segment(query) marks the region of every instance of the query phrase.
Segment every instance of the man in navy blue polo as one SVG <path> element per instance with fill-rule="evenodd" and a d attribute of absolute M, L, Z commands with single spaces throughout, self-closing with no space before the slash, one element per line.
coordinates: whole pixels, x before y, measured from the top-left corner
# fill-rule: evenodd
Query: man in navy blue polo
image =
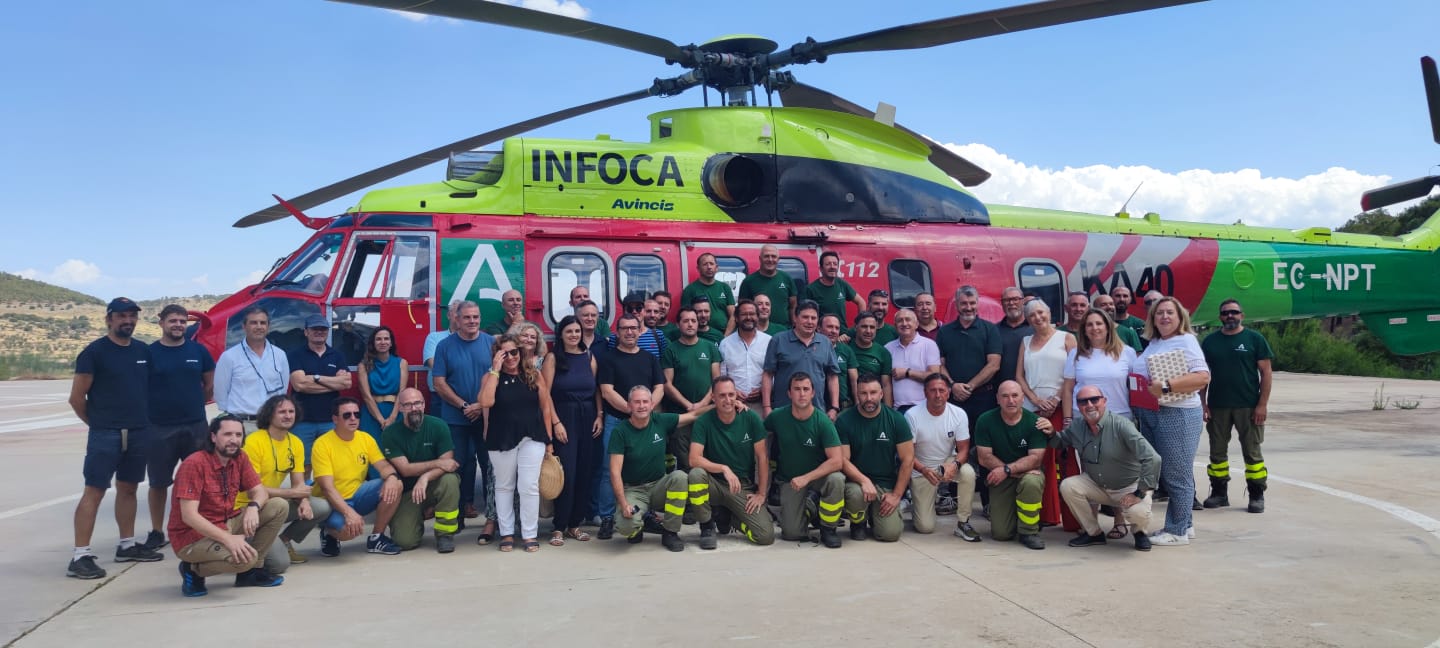
<path fill-rule="evenodd" d="M 311 470 L 311 451 L 316 438 L 333 428 L 330 416 L 333 404 L 339 393 L 351 387 L 351 378 L 343 354 L 329 346 L 327 342 L 330 332 L 330 324 L 321 314 L 307 316 L 305 323 L 306 346 L 287 352 L 291 388 L 301 409 L 301 418 L 290 431 L 303 442 L 305 458 L 305 473 L 308 480 Z"/>
<path fill-rule="evenodd" d="M 132 340 L 140 309 L 132 300 L 121 297 L 109 302 L 106 312 L 107 335 L 92 342 L 77 357 L 69 402 L 75 414 L 89 429 L 83 472 L 85 486 L 74 516 L 74 551 L 67 572 L 68 576 L 84 579 L 102 579 L 107 573 L 96 564 L 90 545 L 98 510 L 113 476 L 117 492 L 115 511 L 121 539 L 114 558 L 116 562 L 149 562 L 161 560 L 163 556 L 137 542 L 134 531 L 138 483 L 145 474 L 148 418 L 148 387 L 150 354 L 147 346 Z"/>
<path fill-rule="evenodd" d="M 155 551 L 169 543 L 164 534 L 167 491 L 172 484 L 176 466 L 191 454 L 203 448 L 208 435 L 205 406 L 212 396 L 215 362 L 203 346 L 185 337 L 189 314 L 183 306 L 168 304 L 158 315 L 163 337 L 150 345 L 149 394 L 150 444 L 146 451 L 149 477 L 148 500 L 152 529 L 143 545 Z"/>

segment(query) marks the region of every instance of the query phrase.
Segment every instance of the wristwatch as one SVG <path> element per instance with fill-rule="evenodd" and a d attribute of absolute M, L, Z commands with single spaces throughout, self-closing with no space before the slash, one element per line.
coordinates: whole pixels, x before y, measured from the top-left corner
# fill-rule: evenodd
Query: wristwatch
<path fill-rule="evenodd" d="M 1011 468 L 1009 464 L 1005 464 L 1003 467 L 1005 475 L 1008 476 L 1006 477 L 1011 476 L 1012 473 Z"/>
<path fill-rule="evenodd" d="M 314 383 L 319 384 L 320 382 L 320 377 L 318 373 L 312 376 Z"/>
<path fill-rule="evenodd" d="M 257 502 L 251 501 L 247 503 L 247 508 L 260 508 L 260 506 Z"/>
<path fill-rule="evenodd" d="M 1162 381 L 1162 393 L 1167 395 L 1171 393 L 1171 386 L 1169 380 Z"/>

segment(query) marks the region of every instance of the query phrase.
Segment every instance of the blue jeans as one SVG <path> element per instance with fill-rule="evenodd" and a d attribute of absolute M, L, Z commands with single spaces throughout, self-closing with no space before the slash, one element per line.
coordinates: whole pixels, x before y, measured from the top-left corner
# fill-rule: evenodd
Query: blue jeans
<path fill-rule="evenodd" d="M 459 473 L 460 481 L 460 503 L 461 509 L 476 502 L 476 472 L 477 466 L 481 471 L 481 483 L 484 489 L 482 499 L 484 503 L 483 511 L 488 519 L 495 519 L 494 475 L 483 439 L 483 423 L 461 425 L 449 424 L 451 432 L 455 460 L 460 463 Z"/>
<path fill-rule="evenodd" d="M 334 429 L 334 425 L 330 422 L 312 422 L 300 421 L 295 424 L 291 431 L 302 443 L 304 450 L 304 465 L 308 467 L 313 464 L 311 460 L 313 444 L 318 437 Z"/>
<path fill-rule="evenodd" d="M 596 473 L 592 506 L 597 516 L 601 518 L 614 518 L 616 509 L 616 502 L 610 476 L 610 457 L 608 449 L 612 431 L 623 420 L 607 414 L 604 418 L 604 425 L 600 448 L 597 452 L 599 463 Z"/>
<path fill-rule="evenodd" d="M 1162 406 L 1158 413 L 1151 413 L 1155 424 L 1153 429 L 1154 447 L 1161 460 L 1160 482 L 1164 485 L 1170 496 L 1170 503 L 1167 507 L 1164 531 L 1183 538 L 1192 523 L 1192 502 L 1195 496 L 1193 462 L 1201 434 L 1204 427 L 1202 408 L 1183 408 Z"/>
<path fill-rule="evenodd" d="M 374 512 L 378 507 L 384 479 L 370 479 L 360 485 L 350 498 L 346 498 L 346 503 L 359 515 L 363 516 Z M 337 510 L 331 512 L 324 522 L 324 526 L 329 529 L 342 529 L 345 524 L 344 514 Z"/>

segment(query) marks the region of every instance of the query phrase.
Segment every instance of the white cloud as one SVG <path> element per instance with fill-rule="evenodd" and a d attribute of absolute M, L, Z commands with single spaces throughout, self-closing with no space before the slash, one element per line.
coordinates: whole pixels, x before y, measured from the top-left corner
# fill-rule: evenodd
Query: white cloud
<path fill-rule="evenodd" d="M 1337 227 L 1359 212 L 1360 193 L 1389 183 L 1389 176 L 1375 176 L 1337 167 L 1299 178 L 1266 177 L 1258 170 L 1215 171 L 1203 169 L 1169 172 L 1144 166 L 1106 166 L 1067 167 L 1057 170 L 1024 164 L 982 144 L 945 145 L 994 174 L 974 191 L 984 202 L 1105 214 L 1114 214 L 1143 180 L 1144 184 L 1126 209 L 1134 216 L 1156 211 L 1163 219 L 1231 224 L 1241 219 L 1246 225 L 1294 228 L 1317 226 Z"/>
<path fill-rule="evenodd" d="M 590 14 L 590 10 L 574 0 L 487 0 L 490 1 L 578 19 L 586 19 Z M 434 21 L 443 21 L 447 23 L 456 24 L 465 22 L 451 18 L 443 18 L 409 11 L 386 9 L 391 13 L 413 22 L 422 23 Z"/>
<path fill-rule="evenodd" d="M 423 14 L 400 10 L 386 9 L 386 10 L 407 20 L 414 22 L 425 22 L 431 19 L 433 17 Z"/>
<path fill-rule="evenodd" d="M 51 272 L 44 272 L 31 268 L 19 271 L 17 275 L 30 279 L 67 287 L 74 287 L 95 284 L 103 278 L 102 272 L 96 264 L 76 259 L 69 259 L 58 265 Z"/>
<path fill-rule="evenodd" d="M 234 284 L 235 289 L 243 288 L 259 282 L 265 275 L 269 271 L 265 270 L 255 270 L 237 279 Z"/>

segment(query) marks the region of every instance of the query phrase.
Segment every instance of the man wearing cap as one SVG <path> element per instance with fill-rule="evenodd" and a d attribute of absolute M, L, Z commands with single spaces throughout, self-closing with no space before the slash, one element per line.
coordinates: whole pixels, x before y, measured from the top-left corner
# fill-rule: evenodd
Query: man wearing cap
<path fill-rule="evenodd" d="M 633 315 L 640 324 L 640 328 L 636 342 L 637 346 L 657 359 L 661 357 L 668 343 L 664 334 L 658 329 L 652 328 L 646 324 L 646 309 L 647 299 L 644 291 L 631 291 L 622 302 L 622 307 L 626 315 Z M 610 334 L 607 343 L 607 350 L 614 349 L 621 343 L 618 329 Z M 653 315 L 650 321 L 654 322 Z"/>
<path fill-rule="evenodd" d="M 86 454 L 82 469 L 85 485 L 74 515 L 74 550 L 67 571 L 68 576 L 84 579 L 102 579 L 107 573 L 95 563 L 96 558 L 89 547 L 99 507 L 113 476 L 117 492 L 115 511 L 121 539 L 115 555 L 115 562 L 149 562 L 161 560 L 161 555 L 139 543 L 134 532 L 138 483 L 145 474 L 148 418 L 149 347 L 132 339 L 140 308 L 131 300 L 120 296 L 109 303 L 106 310 L 107 335 L 90 343 L 77 357 L 69 402 L 76 416 L 89 427 Z"/>
<path fill-rule="evenodd" d="M 514 325 L 525 321 L 524 316 L 524 300 L 523 295 L 520 291 L 512 289 L 506 291 L 502 294 L 501 303 L 504 314 L 500 320 L 487 324 L 484 329 L 485 333 L 494 336 L 503 335 Z"/>
<path fill-rule="evenodd" d="M 234 415 L 242 421 L 247 434 L 256 430 L 256 416 L 264 402 L 272 396 L 287 393 L 291 372 L 287 354 L 268 341 L 269 319 L 267 311 L 257 305 L 241 313 L 245 339 L 223 352 L 216 362 L 214 377 L 214 399 L 220 411 Z"/>
<path fill-rule="evenodd" d="M 155 550 L 168 544 L 164 533 L 167 490 L 172 483 L 176 466 L 187 457 L 203 447 L 207 434 L 205 406 L 212 396 L 215 363 L 209 352 L 201 345 L 185 337 L 189 314 L 184 307 L 170 303 L 158 315 L 163 337 L 150 345 L 149 390 L 150 446 L 147 451 L 149 485 L 148 500 L 152 528 L 145 542 L 146 547 Z"/>
<path fill-rule="evenodd" d="M 301 440 L 305 450 L 305 468 L 307 477 L 311 471 L 311 454 L 315 439 L 332 427 L 328 414 L 340 391 L 351 387 L 351 379 L 344 356 L 326 343 L 330 333 L 330 324 L 321 314 L 307 316 L 305 323 L 306 346 L 292 351 L 288 354 L 288 363 L 291 369 L 290 382 L 303 417 L 291 431 Z"/>
<path fill-rule="evenodd" d="M 729 283 L 715 280 L 719 265 L 714 254 L 706 252 L 697 257 L 696 266 L 699 276 L 683 289 L 681 299 L 681 306 L 692 306 L 695 296 L 702 295 L 708 297 L 712 307 L 711 320 L 709 326 L 724 335 L 733 331 L 732 318 L 736 301 Z"/>

